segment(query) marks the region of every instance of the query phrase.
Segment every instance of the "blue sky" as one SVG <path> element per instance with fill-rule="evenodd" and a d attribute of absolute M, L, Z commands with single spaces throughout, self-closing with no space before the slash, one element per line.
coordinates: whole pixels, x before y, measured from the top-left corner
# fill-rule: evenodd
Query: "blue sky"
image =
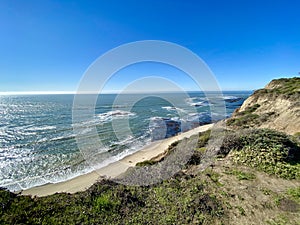
<path fill-rule="evenodd" d="M 262 87 L 273 78 L 299 76 L 300 68 L 300 1 L 267 1 L 221 1 L 153 0 L 149 1 L 143 0 L 136 1 L 130 0 L 118 1 L 114 0 L 92 1 L 25 1 L 1 0 L 0 8 L 0 92 L 11 91 L 75 91 L 84 72 L 92 62 L 107 51 L 118 46 L 129 42 L 143 40 L 162 40 L 176 43 L 185 47 L 194 52 L 204 60 L 214 73 L 220 85 L 223 90 L 250 90 Z M 194 89 L 193 83 L 188 78 L 169 67 L 146 64 L 122 71 L 107 84 L 107 90 L 118 90 L 131 80 L 147 74 L 164 76 L 182 83 L 185 89 Z"/>

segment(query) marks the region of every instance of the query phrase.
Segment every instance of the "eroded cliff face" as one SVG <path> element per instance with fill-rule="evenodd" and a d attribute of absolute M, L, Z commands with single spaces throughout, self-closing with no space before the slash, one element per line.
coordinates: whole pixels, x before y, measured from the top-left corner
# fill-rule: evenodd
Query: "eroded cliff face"
<path fill-rule="evenodd" d="M 244 127 L 267 128 L 273 129 L 293 135 L 300 132 L 300 80 L 299 76 L 294 78 L 285 78 L 271 81 L 264 89 L 257 90 L 246 100 L 240 108 L 236 110 L 231 118 L 227 120 L 227 125 L 234 127 Z"/>

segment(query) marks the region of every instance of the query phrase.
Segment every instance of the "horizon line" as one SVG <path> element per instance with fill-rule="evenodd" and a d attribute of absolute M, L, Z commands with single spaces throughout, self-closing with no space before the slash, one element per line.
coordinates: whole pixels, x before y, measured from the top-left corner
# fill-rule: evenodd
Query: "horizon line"
<path fill-rule="evenodd" d="M 66 91 L 8 91 L 6 92 L 0 92 L 0 96 L 17 95 L 66 95 L 85 94 L 98 94 L 100 93 L 90 92 L 86 92 Z M 123 92 L 123 93 L 120 91 L 105 91 L 99 94 L 140 94 L 159 93 L 182 93 L 178 91 L 147 91 L 141 92 L 143 91 L 131 92 Z M 182 91 L 185 92 L 220 92 L 217 90 L 200 91 L 198 90 L 190 90 L 188 91 Z M 236 91 L 255 91 L 253 90 L 232 90 L 226 89 L 228 90 L 221 90 L 221 92 Z"/>

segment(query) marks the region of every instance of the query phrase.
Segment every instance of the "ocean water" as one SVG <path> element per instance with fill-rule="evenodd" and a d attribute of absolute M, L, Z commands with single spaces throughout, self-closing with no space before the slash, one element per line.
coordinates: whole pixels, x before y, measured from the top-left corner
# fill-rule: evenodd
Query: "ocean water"
<path fill-rule="evenodd" d="M 84 157 L 76 142 L 77 133 L 73 131 L 74 124 L 72 118 L 72 112 L 74 95 L 30 95 L 24 96 L 17 95 L 13 96 L 0 96 L 0 186 L 12 191 L 16 191 L 48 183 L 54 183 L 70 179 L 89 172 L 94 169 Z M 216 101 L 200 92 L 190 92 L 187 97 L 173 93 L 158 95 L 123 94 L 122 96 L 114 94 L 106 94 L 99 96 L 94 109 L 94 116 L 87 121 L 80 121 L 81 131 L 87 133 L 95 127 L 97 131 L 97 137 L 103 145 L 99 151 L 109 153 L 103 160 L 98 162 L 97 169 L 138 150 L 152 141 L 174 135 L 177 132 L 182 132 L 197 126 L 219 120 L 230 116 L 235 109 L 239 107 L 252 92 L 224 92 L 222 97 L 218 96 Z M 130 132 L 120 126 L 116 128 L 113 124 L 121 124 L 125 121 L 129 122 Z M 220 102 L 224 104 L 226 112 L 218 113 Z M 87 136 L 86 147 L 91 147 L 89 142 Z M 176 128 L 168 127 L 175 124 Z"/>

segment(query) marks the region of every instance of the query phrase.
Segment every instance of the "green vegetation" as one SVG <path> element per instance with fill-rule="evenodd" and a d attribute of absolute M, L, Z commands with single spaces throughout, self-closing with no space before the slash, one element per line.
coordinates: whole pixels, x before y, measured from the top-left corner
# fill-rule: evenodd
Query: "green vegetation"
<path fill-rule="evenodd" d="M 211 130 L 207 130 L 207 131 L 200 133 L 199 134 L 198 144 L 198 148 L 202 148 L 205 147 L 209 139 L 211 134 Z"/>
<path fill-rule="evenodd" d="M 258 104 L 256 104 L 252 106 L 247 108 L 243 111 L 236 113 L 236 116 L 227 120 L 227 126 L 234 126 L 248 128 L 251 124 L 256 123 L 257 123 L 257 119 L 259 118 L 259 115 L 252 113 L 254 112 L 261 106 Z"/>
<path fill-rule="evenodd" d="M 107 192 L 95 198 L 94 202 L 95 208 L 98 211 L 109 211 L 114 209 L 120 205 L 120 201 L 116 200 L 112 200 L 114 199 L 111 192 Z"/>
<path fill-rule="evenodd" d="M 276 96 L 281 95 L 285 96 L 287 98 L 296 97 L 300 95 L 300 79 L 299 77 L 296 77 L 292 78 L 284 78 L 272 80 L 268 86 L 268 88 L 266 89 L 262 89 L 257 91 L 258 94 L 267 94 Z"/>
<path fill-rule="evenodd" d="M 239 112 L 236 114 L 241 116 L 250 114 L 256 111 L 260 106 L 259 104 L 255 104 L 255 105 L 248 107 L 243 111 L 241 112 Z"/>
<path fill-rule="evenodd" d="M 138 166 L 150 166 L 155 164 L 156 162 L 157 164 L 157 161 L 151 160 L 144 160 L 146 161 L 139 162 L 135 165 Z"/>
<path fill-rule="evenodd" d="M 214 171 L 210 169 L 206 169 L 205 171 L 205 175 L 210 178 L 210 180 L 216 184 L 218 186 L 222 186 L 222 184 L 219 180 L 221 176 L 219 173 L 215 172 Z"/>
<path fill-rule="evenodd" d="M 298 132 L 293 135 L 296 137 L 300 137 L 300 132 Z"/>
<path fill-rule="evenodd" d="M 38 198 L 31 198 L 27 196 L 20 196 L 1 190 L 0 194 L 2 202 L 0 224 L 146 224 L 150 223 L 171 224 L 211 224 L 215 220 L 221 221 L 224 214 L 222 203 L 217 196 L 210 194 L 214 184 L 197 177 L 179 174 L 172 179 L 150 187 L 130 187 L 104 180 L 90 188 L 89 190 L 71 195 L 69 194 L 57 194 L 50 196 Z"/>
<path fill-rule="evenodd" d="M 237 206 L 237 208 L 242 216 L 243 216 L 247 215 L 245 213 L 245 211 L 242 206 Z"/>
<path fill-rule="evenodd" d="M 198 144 L 197 142 L 197 147 L 194 152 L 194 153 L 191 157 L 187 164 L 190 165 L 196 165 L 200 164 L 202 157 L 206 150 L 206 146 L 208 141 L 210 137 L 211 131 L 209 130 L 201 133 L 199 133 Z"/>
<path fill-rule="evenodd" d="M 260 189 L 264 195 L 271 195 L 272 193 L 273 192 L 269 189 L 263 188 Z"/>
<path fill-rule="evenodd" d="M 300 143 L 300 132 L 298 132 L 293 135 L 293 136 L 295 140 L 296 141 Z"/>
<path fill-rule="evenodd" d="M 259 115 L 251 113 L 235 118 L 231 118 L 227 120 L 227 126 L 236 126 L 245 128 L 249 128 L 251 124 L 253 124 L 258 120 L 255 120 L 259 118 Z"/>
<path fill-rule="evenodd" d="M 288 189 L 287 194 L 291 199 L 295 201 L 299 204 L 300 204 L 300 187 L 296 187 L 298 188 L 292 188 Z"/>
<path fill-rule="evenodd" d="M 246 130 L 240 133 L 237 137 L 240 144 L 233 152 L 233 160 L 237 163 L 249 166 L 279 177 L 289 179 L 300 179 L 300 148 L 298 143 L 294 142 L 285 134 L 270 130 L 266 129 L 261 129 L 259 130 Z"/>
<path fill-rule="evenodd" d="M 231 169 L 231 170 L 226 171 L 226 174 L 235 175 L 238 180 L 252 180 L 256 178 L 256 177 L 253 173 L 245 172 L 244 172 L 240 170 L 235 169 Z"/>
<path fill-rule="evenodd" d="M 270 97 L 278 97 L 279 95 L 285 97 L 283 98 L 292 99 L 299 99 L 300 95 L 300 79 L 299 77 L 295 77 L 293 78 L 284 78 L 272 80 L 268 85 L 267 88 L 263 89 L 257 90 L 254 94 L 258 96 L 263 95 L 267 95 Z"/>
<path fill-rule="evenodd" d="M 290 224 L 287 217 L 283 215 L 279 215 L 275 218 L 270 220 L 265 221 L 268 223 L 266 224 L 273 225 L 285 225 Z"/>

